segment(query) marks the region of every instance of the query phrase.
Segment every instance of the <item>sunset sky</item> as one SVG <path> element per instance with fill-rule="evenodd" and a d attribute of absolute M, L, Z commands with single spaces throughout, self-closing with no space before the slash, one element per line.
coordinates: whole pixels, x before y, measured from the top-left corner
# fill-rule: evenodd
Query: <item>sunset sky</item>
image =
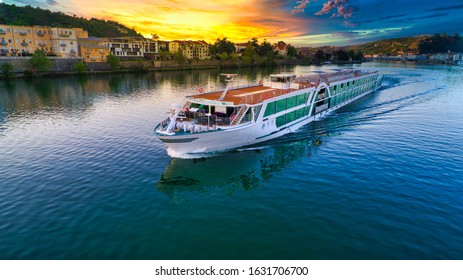
<path fill-rule="evenodd" d="M 198 1 L 182 0 L 29 0 L 3 0 L 6 4 L 29 5 L 89 18 L 93 17 L 117 21 L 129 27 L 133 27 L 148 38 L 151 33 L 156 33 L 164 40 L 181 39 L 205 40 L 212 43 L 218 38 L 226 37 L 235 42 L 245 42 L 255 36 L 260 40 L 266 39 L 271 42 L 282 40 L 297 46 L 346 45 L 358 44 L 383 38 L 392 38 L 412 35 L 442 33 L 452 34 L 462 32 L 463 20 L 463 4 L 461 0 L 432 1 L 398 0 L 381 1 L 353 0 L 235 0 L 202 0 Z"/>

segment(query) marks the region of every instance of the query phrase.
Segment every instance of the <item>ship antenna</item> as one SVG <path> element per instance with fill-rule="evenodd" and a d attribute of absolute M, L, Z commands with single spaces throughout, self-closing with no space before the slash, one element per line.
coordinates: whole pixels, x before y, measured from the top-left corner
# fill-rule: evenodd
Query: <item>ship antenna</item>
<path fill-rule="evenodd" d="M 216 99 L 220 101 L 224 99 L 233 81 L 237 75 L 238 74 L 221 74 L 219 75 L 226 76 L 226 78 L 225 80 L 227 83 L 225 88 L 219 99 Z"/>

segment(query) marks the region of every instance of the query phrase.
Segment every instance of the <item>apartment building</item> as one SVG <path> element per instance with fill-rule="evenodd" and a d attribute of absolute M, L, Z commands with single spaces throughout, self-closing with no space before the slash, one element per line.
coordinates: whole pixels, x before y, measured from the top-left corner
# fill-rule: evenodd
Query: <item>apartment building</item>
<path fill-rule="evenodd" d="M 174 40 L 169 43 L 169 52 L 174 53 L 181 52 L 188 59 L 198 58 L 199 59 L 206 59 L 210 58 L 209 45 L 204 41 L 188 41 Z"/>
<path fill-rule="evenodd" d="M 11 52 L 15 47 L 14 43 L 13 30 L 11 26 L 3 25 L 0 24 L 0 56 L 4 56 L 11 55 Z"/>
<path fill-rule="evenodd" d="M 123 59 L 125 58 L 129 59 L 134 58 L 141 58 L 153 56 L 158 53 L 158 46 L 157 42 L 150 39 L 133 37 L 122 37 L 118 38 L 104 38 L 105 45 L 109 47 L 110 53 Z"/>
<path fill-rule="evenodd" d="M 51 36 L 51 32 L 50 28 L 41 26 L 33 26 L 32 31 L 33 29 L 33 35 L 34 51 L 38 49 L 42 50 L 47 53 L 53 53 L 52 47 L 53 47 Z"/>
<path fill-rule="evenodd" d="M 51 37 L 53 44 L 52 49 L 55 54 L 60 57 L 67 58 L 73 58 L 78 57 L 78 47 L 77 32 L 72 28 L 50 28 L 51 32 Z"/>
<path fill-rule="evenodd" d="M 78 40 L 79 44 L 79 55 L 85 63 L 96 62 L 106 62 L 108 57 L 110 53 L 110 49 L 105 43 L 105 41 L 99 38 L 93 37 L 88 37 L 86 38 L 82 38 Z"/>

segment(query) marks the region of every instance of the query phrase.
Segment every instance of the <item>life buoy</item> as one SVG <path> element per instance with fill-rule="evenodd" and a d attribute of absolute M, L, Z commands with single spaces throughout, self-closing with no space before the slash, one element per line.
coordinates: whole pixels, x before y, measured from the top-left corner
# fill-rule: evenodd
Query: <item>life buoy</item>
<path fill-rule="evenodd" d="M 266 93 L 268 92 L 264 93 L 264 100 L 268 99 L 268 93 Z"/>
<path fill-rule="evenodd" d="M 203 87 L 199 87 L 198 90 L 199 93 L 204 93 L 204 88 Z"/>
<path fill-rule="evenodd" d="M 261 81 L 260 79 L 258 83 L 260 84 L 258 85 L 260 85 L 264 84 L 263 83 L 262 79 Z"/>

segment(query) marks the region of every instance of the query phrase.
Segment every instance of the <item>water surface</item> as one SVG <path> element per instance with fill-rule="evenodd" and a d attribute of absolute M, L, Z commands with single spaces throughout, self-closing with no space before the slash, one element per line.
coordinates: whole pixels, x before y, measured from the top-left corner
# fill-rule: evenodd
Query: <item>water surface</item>
<path fill-rule="evenodd" d="M 0 81 L 0 259 L 463 259 L 463 69 L 448 67 L 417 67 L 389 64 L 364 64 L 353 67 L 379 70 L 384 74 L 383 89 L 302 128 L 299 132 L 255 147 L 196 159 L 172 159 L 167 155 L 165 145 L 152 134 L 153 126 L 164 117 L 171 104 L 196 91 L 199 86 L 210 88 L 224 85 L 218 71 L 212 70 L 94 76 L 28 80 Z M 280 69 L 259 70 L 245 69 L 239 71 L 243 83 L 257 80 Z M 283 70 L 304 73 L 321 67 L 297 67 Z"/>

